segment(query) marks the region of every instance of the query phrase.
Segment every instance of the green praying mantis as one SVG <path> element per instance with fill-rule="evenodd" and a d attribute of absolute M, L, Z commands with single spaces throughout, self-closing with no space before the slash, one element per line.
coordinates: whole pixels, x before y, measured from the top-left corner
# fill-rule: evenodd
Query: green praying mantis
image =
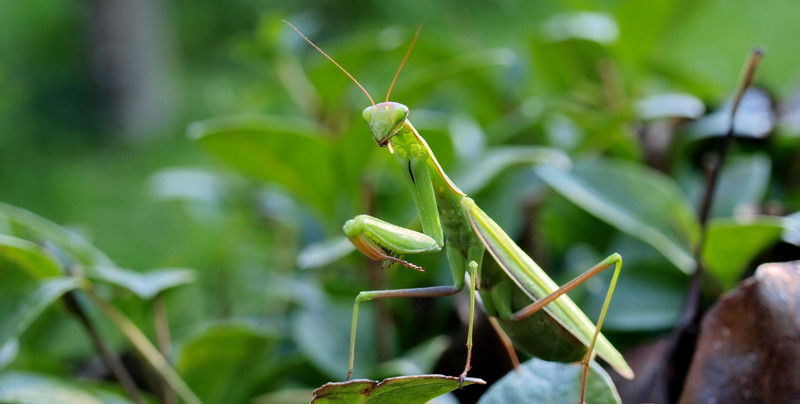
<path fill-rule="evenodd" d="M 622 264 L 621 256 L 615 253 L 564 285 L 560 287 L 469 197 L 450 180 L 426 142 L 409 120 L 409 107 L 389 100 L 389 95 L 417 39 L 418 30 L 390 86 L 385 102 L 376 104 L 364 87 L 348 72 L 291 24 L 285 21 L 310 44 L 346 74 L 366 95 L 372 104 L 361 112 L 378 146 L 387 148 L 396 160 L 408 183 L 421 221 L 422 233 L 401 227 L 368 215 L 359 215 L 344 224 L 343 231 L 357 249 L 371 259 L 392 261 L 417 270 L 423 269 L 401 257 L 415 254 L 445 251 L 453 276 L 453 285 L 405 289 L 365 291 L 358 294 L 354 304 L 347 381 L 352 376 L 359 304 L 370 300 L 405 297 L 437 297 L 453 295 L 464 289 L 467 275 L 470 300 L 466 364 L 459 378 L 463 381 L 471 367 L 472 337 L 476 289 L 480 294 L 481 302 L 486 312 L 520 350 L 545 360 L 565 362 L 583 362 L 581 402 L 584 401 L 587 371 L 594 354 L 598 355 L 626 379 L 635 375 L 621 354 L 600 332 Z M 596 327 L 566 293 L 572 288 L 613 265 L 614 271 Z M 496 260 L 497 266 L 481 266 L 486 251 Z"/>

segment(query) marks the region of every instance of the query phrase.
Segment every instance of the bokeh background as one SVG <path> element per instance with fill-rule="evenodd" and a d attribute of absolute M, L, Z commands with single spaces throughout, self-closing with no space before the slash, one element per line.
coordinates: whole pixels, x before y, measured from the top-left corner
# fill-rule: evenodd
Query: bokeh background
<path fill-rule="evenodd" d="M 165 294 L 179 369 L 206 402 L 293 402 L 324 382 L 344 378 L 351 302 L 358 290 L 451 283 L 445 264 L 433 256 L 420 259 L 430 270 L 424 275 L 396 268 L 385 271 L 355 254 L 338 238 L 342 222 L 364 211 L 400 224 L 416 226 L 411 201 L 392 161 L 373 144 L 359 114 L 369 102 L 354 84 L 280 21 L 289 20 L 352 73 L 377 100 L 382 99 L 418 25 L 424 26 L 391 97 L 411 107 L 411 117 L 448 171 L 476 196 L 476 200 L 562 282 L 614 250 L 633 258 L 608 321 L 609 334 L 625 348 L 668 333 L 679 317 L 692 265 L 691 248 L 697 237 L 695 221 L 658 216 L 652 221 L 686 253 L 671 256 L 659 242 L 618 228 L 548 187 L 529 170 L 504 170 L 512 154 L 489 155 L 502 147 L 542 145 L 565 151 L 579 165 L 601 156 L 662 174 L 670 206 L 659 214 L 693 215 L 702 187 L 704 154 L 725 131 L 724 104 L 734 92 L 743 65 L 755 45 L 767 50 L 741 131 L 747 139 L 734 148 L 736 172 L 714 216 L 722 219 L 765 214 L 772 218 L 740 261 L 718 263 L 709 294 L 720 294 L 767 257 L 797 258 L 797 212 L 800 208 L 800 56 L 796 44 L 800 8 L 791 0 L 552 1 L 548 2 L 494 1 L 391 2 L 330 1 L 243 1 L 5 0 L 0 3 L 0 201 L 34 212 L 81 235 L 123 268 L 139 272 L 168 266 L 194 269 L 196 281 Z M 463 338 L 463 298 L 391 303 L 366 306 L 358 348 L 363 378 L 447 369 L 437 358 Z M 95 356 L 80 327 L 62 311 L 52 307 L 22 335 L 15 359 L 4 363 L 6 371 L 27 370 L 70 380 L 86 374 Z M 148 333 L 152 333 L 149 302 L 115 291 L 110 297 Z M 606 285 L 602 279 L 576 292 L 576 297 L 593 317 Z M 625 197 L 625 186 L 589 166 L 587 173 Z M 119 353 L 130 348 L 111 330 L 108 338 Z M 653 214 L 633 199 L 629 208 L 643 217 Z M 273 139 L 247 142 L 249 131 Z M 184 363 L 193 350 L 203 361 Z M 213 350 L 213 345 L 231 347 L 227 355 Z"/>

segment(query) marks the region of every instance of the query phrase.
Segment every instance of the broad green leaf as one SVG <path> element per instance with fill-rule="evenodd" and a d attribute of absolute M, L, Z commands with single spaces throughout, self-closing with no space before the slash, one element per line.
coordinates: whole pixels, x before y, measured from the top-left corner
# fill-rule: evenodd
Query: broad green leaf
<path fill-rule="evenodd" d="M 0 234 L 0 259 L 4 259 L 12 262 L 32 275 L 38 278 L 42 278 L 60 276 L 64 274 L 60 264 L 52 254 L 42 247 L 32 242 L 18 238 Z"/>
<path fill-rule="evenodd" d="M 167 200 L 183 200 L 208 204 L 216 204 L 222 196 L 223 190 L 223 178 L 207 170 L 191 167 L 173 167 L 160 170 L 149 177 L 148 184 L 151 192 L 156 198 Z"/>
<path fill-rule="evenodd" d="M 339 193 L 337 180 L 338 172 L 334 165 L 335 159 L 330 141 L 322 137 L 324 129 L 309 121 L 304 120 L 253 115 L 217 118 L 194 123 L 188 129 L 189 136 L 197 141 L 210 152 L 241 171 L 262 180 L 282 185 L 296 197 L 327 217 L 332 215 L 334 206 L 333 202 Z"/>
<path fill-rule="evenodd" d="M 761 217 L 745 222 L 728 218 L 713 219 L 709 223 L 707 238 L 704 246 L 703 255 L 706 270 L 720 280 L 727 289 L 732 288 L 739 280 L 746 265 L 755 258 L 758 253 L 779 240 L 784 229 L 784 223 L 782 218 L 770 217 Z"/>
<path fill-rule="evenodd" d="M 652 50 L 658 47 L 663 36 L 669 33 L 676 20 L 682 17 L 687 10 L 684 4 L 687 0 L 665 0 L 654 2 L 645 2 L 634 0 L 626 0 L 616 3 L 615 15 L 621 34 L 616 49 L 621 58 L 636 66 L 649 66 L 649 62 L 654 56 Z"/>
<path fill-rule="evenodd" d="M 132 402 L 123 396 L 110 390 L 84 382 L 79 382 L 73 380 L 28 372 L 11 371 L 0 373 L 0 402 L 6 403 L 35 404 L 123 404 Z"/>
<path fill-rule="evenodd" d="M 1 370 L 10 364 L 17 356 L 19 352 L 19 340 L 15 338 L 6 341 L 0 348 L 0 370 Z"/>
<path fill-rule="evenodd" d="M 756 88 L 749 88 L 742 97 L 734 119 L 734 131 L 736 137 L 753 138 L 763 138 L 772 131 L 776 119 L 773 112 L 772 102 L 768 94 L 763 90 Z M 693 139 L 700 139 L 708 137 L 724 137 L 730 128 L 730 120 L 732 105 L 732 96 L 720 109 L 695 122 L 690 129 Z"/>
<path fill-rule="evenodd" d="M 400 374 L 422 374 L 432 371 L 440 357 L 451 344 L 448 336 L 444 335 L 440 335 L 422 343 L 417 346 L 410 349 L 401 357 L 380 364 L 379 370 L 383 375 Z"/>
<path fill-rule="evenodd" d="M 602 159 L 579 163 L 569 172 L 550 166 L 537 167 L 537 172 L 549 186 L 578 206 L 615 227 L 653 246 L 681 270 L 688 274 L 694 271 L 695 263 L 691 254 L 692 248 L 698 237 L 698 225 L 692 209 L 676 184 L 669 178 L 653 170 L 631 163 Z"/>
<path fill-rule="evenodd" d="M 785 229 L 782 235 L 783 241 L 795 245 L 800 246 L 800 212 L 795 212 L 795 213 L 785 216 Z"/>
<path fill-rule="evenodd" d="M 718 218 L 751 215 L 763 201 L 768 189 L 772 168 L 772 163 L 769 157 L 764 153 L 758 152 L 756 153 L 735 155 L 730 157 L 721 171 L 714 193 L 710 214 L 710 218 Z M 704 190 L 706 179 L 701 173 L 691 172 L 684 175 L 681 181 L 690 196 L 693 206 L 699 206 Z"/>
<path fill-rule="evenodd" d="M 72 255 L 77 262 L 88 265 L 112 265 L 112 261 L 102 252 L 80 236 L 40 216 L 25 210 L 8 204 L 0 203 L 0 218 L 6 219 L 14 236 L 35 241 L 50 241 Z"/>
<path fill-rule="evenodd" d="M 766 194 L 772 169 L 771 159 L 765 153 L 756 153 L 751 155 L 741 155 L 733 156 L 725 166 L 720 174 L 719 181 L 715 190 L 714 199 L 711 209 L 711 217 L 728 217 L 735 216 L 743 210 L 747 212 L 760 204 Z"/>
<path fill-rule="evenodd" d="M 650 120 L 665 119 L 677 117 L 692 119 L 696 119 L 701 116 L 705 111 L 705 106 L 701 100 L 693 95 L 682 93 L 666 93 L 651 96 L 641 99 L 636 102 L 636 109 L 638 117 L 643 120 Z"/>
<path fill-rule="evenodd" d="M 569 12 L 555 15 L 542 24 L 542 32 L 549 41 L 584 40 L 593 41 L 605 45 L 613 44 L 618 39 L 619 33 L 619 29 L 616 22 L 612 16 L 603 13 L 587 12 Z"/>
<path fill-rule="evenodd" d="M 684 273 L 676 271 L 673 265 L 660 253 L 642 241 L 623 233 L 608 249 L 622 254 L 624 264 L 603 325 L 603 331 L 609 330 L 633 332 L 669 330 L 678 321 L 684 304 L 686 289 L 689 278 Z M 610 273 L 599 275 L 587 281 L 587 289 L 589 296 L 585 304 L 580 305 L 593 321 L 599 314 L 606 295 Z"/>
<path fill-rule="evenodd" d="M 800 20 L 800 8 L 793 7 L 794 2 L 783 0 L 756 2 L 741 0 L 714 0 L 703 2 L 681 0 L 671 14 L 674 18 L 668 22 L 658 42 L 651 46 L 639 46 L 640 52 L 647 53 L 653 67 L 662 72 L 667 72 L 692 93 L 704 99 L 713 99 L 730 92 L 742 72 L 742 65 L 755 44 L 768 50 L 768 57 L 758 70 L 756 81 L 769 89 L 779 98 L 796 90 L 794 85 L 785 85 L 796 78 L 800 57 L 794 50 L 794 43 L 785 40 L 796 33 L 794 22 Z M 651 9 L 665 2 L 643 2 L 628 0 L 631 4 L 641 4 L 644 12 L 632 13 L 629 17 L 642 20 L 644 29 L 652 29 L 647 23 L 651 15 L 659 12 Z"/>
<path fill-rule="evenodd" d="M 291 404 L 304 403 L 310 400 L 313 395 L 313 389 L 297 389 L 289 388 L 279 390 L 279 391 L 267 393 L 257 396 L 250 401 L 251 404 Z"/>
<path fill-rule="evenodd" d="M 298 267 L 302 269 L 316 268 L 325 266 L 342 258 L 356 249 L 346 236 L 337 236 L 319 242 L 313 243 L 307 246 L 298 254 L 297 261 Z"/>
<path fill-rule="evenodd" d="M 460 160 L 472 160 L 478 157 L 484 153 L 486 139 L 486 135 L 481 127 L 474 119 L 464 115 L 456 114 L 449 121 L 448 129 L 453 145 L 454 150 Z"/>
<path fill-rule="evenodd" d="M 512 371 L 491 386 L 480 398 L 478 404 L 531 403 L 579 403 L 582 374 L 582 365 L 578 363 L 564 363 L 544 361 L 534 357 L 522 364 L 519 371 Z M 591 362 L 587 376 L 586 395 L 588 404 L 617 403 L 622 403 L 609 375 L 596 362 Z"/>
<path fill-rule="evenodd" d="M 258 384 L 265 381 L 261 378 L 269 372 L 264 371 L 267 365 L 276 366 L 270 360 L 273 350 L 278 338 L 276 334 L 270 330 L 256 325 L 244 323 L 220 323 L 210 325 L 189 337 L 181 346 L 177 354 L 176 369 L 180 375 L 203 402 L 213 403 L 232 402 L 242 402 L 253 393 Z"/>
<path fill-rule="evenodd" d="M 304 355 L 319 369 L 331 377 L 345 379 L 349 360 L 350 326 L 352 321 L 353 305 L 352 301 L 325 304 L 321 306 L 307 307 L 292 318 L 292 335 Z M 374 323 L 374 310 L 369 301 L 360 305 L 355 350 L 355 376 L 371 374 L 377 361 L 376 357 Z"/>
<path fill-rule="evenodd" d="M 84 267 L 84 275 L 89 278 L 118 286 L 128 290 L 134 293 L 143 299 L 150 299 L 164 290 L 194 282 L 195 278 L 195 272 L 189 269 L 179 268 L 161 268 L 142 273 L 126 269 L 114 267 L 98 266 L 100 267 Z"/>
<path fill-rule="evenodd" d="M 62 277 L 54 277 L 38 283 L 36 287 L 27 293 L 11 307 L 4 304 L 0 305 L 0 341 L 1 347 L 11 340 L 19 337 L 30 324 L 49 306 L 64 294 L 75 289 L 81 288 L 82 284 L 79 279 Z"/>
<path fill-rule="evenodd" d="M 456 184 L 468 194 L 478 192 L 507 169 L 514 166 L 524 165 L 533 166 L 543 164 L 548 164 L 565 169 L 571 165 L 568 155 L 557 149 L 544 147 L 509 146 L 494 148 L 459 172 L 455 177 Z"/>
<path fill-rule="evenodd" d="M 454 55 L 447 55 L 445 59 L 441 59 L 415 70 L 406 76 L 403 84 L 394 94 L 395 99 L 404 99 L 424 94 L 429 89 L 440 84 L 445 80 L 450 79 L 457 75 L 463 75 L 475 72 L 481 72 L 498 68 L 509 67 L 519 63 L 517 54 L 512 50 L 505 48 L 496 48 L 494 49 L 479 49 Z M 472 86 L 475 90 L 479 90 L 481 84 L 489 84 L 478 75 L 472 75 L 470 80 L 460 81 L 461 86 Z M 485 102 L 494 100 L 484 86 L 482 95 L 476 99 Z M 413 108 L 411 118 L 413 123 Z"/>
<path fill-rule="evenodd" d="M 607 58 L 609 49 L 603 44 L 597 42 L 577 39 L 558 41 L 553 41 L 543 37 L 535 38 L 530 43 L 530 51 L 532 55 L 532 74 L 537 78 L 536 95 L 546 99 L 554 95 L 576 90 L 581 85 L 581 89 L 591 91 L 591 96 L 599 96 L 598 92 L 589 85 L 591 80 L 596 78 L 596 70 L 592 72 L 593 66 L 596 69 L 596 63 L 603 58 Z M 583 115 L 581 124 L 587 115 Z"/>
<path fill-rule="evenodd" d="M 380 382 L 376 381 L 360 379 L 346 382 L 328 383 L 314 391 L 314 397 L 311 402 L 316 404 L 341 403 L 355 404 L 359 403 L 406 404 L 425 403 L 434 398 L 450 392 L 461 387 L 457 377 L 438 375 L 418 375 L 389 378 Z M 464 386 L 475 384 L 485 384 L 484 380 L 467 377 L 464 382 Z"/>

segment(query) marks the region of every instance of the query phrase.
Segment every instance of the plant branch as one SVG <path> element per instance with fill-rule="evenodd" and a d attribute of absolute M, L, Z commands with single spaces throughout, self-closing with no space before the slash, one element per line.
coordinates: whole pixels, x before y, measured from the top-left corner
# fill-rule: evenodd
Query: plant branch
<path fill-rule="evenodd" d="M 156 343 L 160 352 L 164 358 L 170 359 L 171 353 L 171 340 L 170 338 L 168 316 L 165 301 L 162 293 L 158 293 L 154 298 L 152 302 L 154 314 L 154 322 L 156 337 Z M 171 404 L 176 402 L 174 392 L 167 383 L 162 382 L 161 400 L 166 404 Z"/>
<path fill-rule="evenodd" d="M 695 254 L 699 262 L 707 231 L 707 222 L 713 200 L 714 192 L 718 182 L 719 176 L 734 136 L 735 130 L 734 124 L 736 113 L 738 109 L 742 98 L 745 92 L 751 85 L 756 71 L 759 65 L 764 53 L 761 48 L 756 48 L 752 52 L 736 94 L 734 98 L 729 119 L 729 127 L 727 132 L 723 139 L 718 153 L 710 168 L 701 204 L 699 210 L 699 221 L 701 228 L 701 238 Z"/>
<path fill-rule="evenodd" d="M 702 255 L 708 230 L 708 221 L 715 191 L 718 184 L 720 174 L 729 151 L 735 132 L 734 122 L 742 97 L 751 84 L 760 61 L 763 56 L 763 51 L 759 48 L 755 48 L 751 54 L 732 102 L 728 131 L 723 138 L 718 151 L 710 166 L 698 214 L 700 227 L 700 236 L 694 252 L 696 263 L 696 270 L 690 280 L 686 303 L 683 312 L 670 340 L 671 347 L 667 350 L 668 358 L 667 374 L 668 394 L 672 401 L 676 401 L 681 393 L 695 348 L 703 312 L 702 307 L 702 280 L 704 272 Z"/>
<path fill-rule="evenodd" d="M 70 291 L 65 294 L 62 298 L 69 311 L 75 315 L 88 334 L 95 349 L 99 354 L 103 363 L 106 367 L 122 386 L 129 398 L 137 404 L 143 404 L 143 399 L 141 393 L 132 377 L 116 354 L 109 349 L 103 340 L 98 331 L 78 301 L 74 292 Z"/>
<path fill-rule="evenodd" d="M 101 298 L 89 288 L 86 293 L 112 322 L 157 373 L 177 394 L 184 401 L 189 404 L 202 404 L 199 399 L 185 383 L 166 360 L 139 329 L 126 317 L 113 306 Z"/>

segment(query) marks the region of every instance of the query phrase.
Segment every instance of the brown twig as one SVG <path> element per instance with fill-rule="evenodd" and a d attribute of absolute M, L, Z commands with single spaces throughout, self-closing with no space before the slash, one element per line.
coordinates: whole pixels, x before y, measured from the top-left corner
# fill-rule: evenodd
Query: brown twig
<path fill-rule="evenodd" d="M 156 344 L 163 357 L 169 360 L 171 354 L 171 340 L 169 330 L 168 318 L 165 301 L 162 293 L 158 293 L 154 298 L 152 302 L 154 315 L 154 324 L 156 336 Z M 161 398 L 164 404 L 171 404 L 176 403 L 176 398 L 175 393 L 166 382 L 161 381 Z"/>
<path fill-rule="evenodd" d="M 671 339 L 672 345 L 668 351 L 669 363 L 667 370 L 668 393 L 672 402 L 676 402 L 681 393 L 695 347 L 703 312 L 702 305 L 702 279 L 704 272 L 702 261 L 702 254 L 708 230 L 707 225 L 713 201 L 714 193 L 718 184 L 719 177 L 735 133 L 734 125 L 736 113 L 745 92 L 751 85 L 758 66 L 765 52 L 760 48 L 755 48 L 751 54 L 732 102 L 728 131 L 723 138 L 718 151 L 710 166 L 707 177 L 702 199 L 698 211 L 700 230 L 700 236 L 694 252 L 697 265 L 695 273 L 691 276 L 686 304 L 680 319 Z"/>
<path fill-rule="evenodd" d="M 143 400 L 142 396 L 134 380 L 118 356 L 108 348 L 97 329 L 91 321 L 86 312 L 77 300 L 75 292 L 68 292 L 62 298 L 69 311 L 74 314 L 89 336 L 94 347 L 106 367 L 122 386 L 128 396 L 133 401 L 138 404 L 142 404 Z"/>

